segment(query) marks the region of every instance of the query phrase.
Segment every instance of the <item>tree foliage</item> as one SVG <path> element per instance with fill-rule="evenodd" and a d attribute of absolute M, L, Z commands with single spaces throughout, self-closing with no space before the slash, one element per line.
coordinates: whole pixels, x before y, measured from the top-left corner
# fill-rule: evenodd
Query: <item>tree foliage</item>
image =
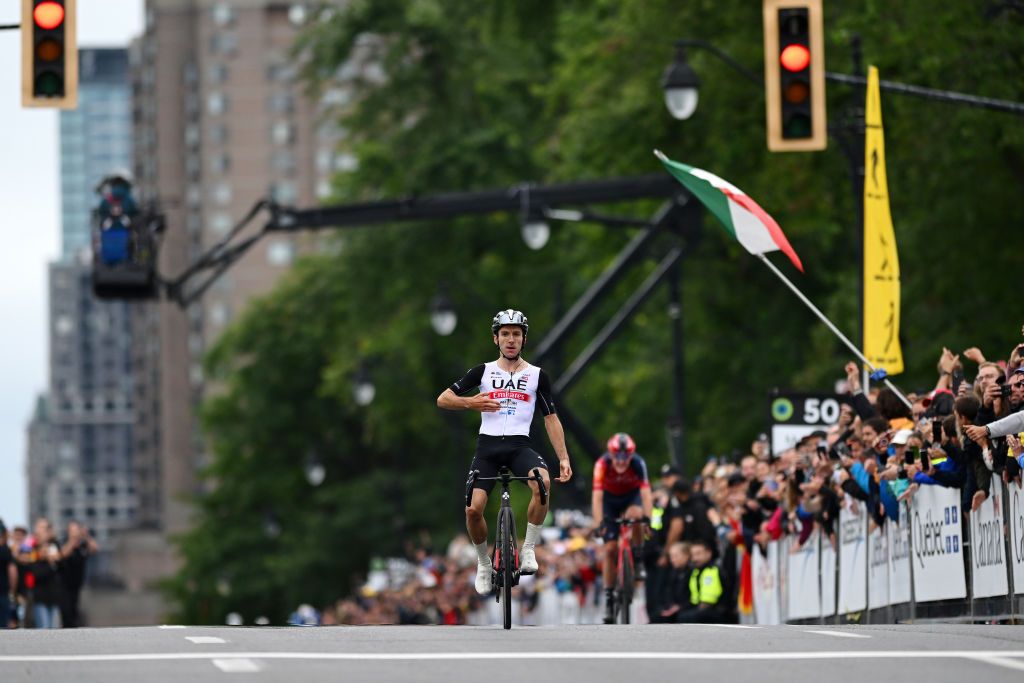
<path fill-rule="evenodd" d="M 212 456 L 195 529 L 180 541 L 185 565 L 169 587 L 185 620 L 217 622 L 229 610 L 279 619 L 299 601 L 323 602 L 343 594 L 371 555 L 399 550 L 403 532 L 426 527 L 446 539 L 459 528 L 461 483 L 471 455 L 476 416 L 440 414 L 434 397 L 471 365 L 494 355 L 487 326 L 494 311 L 511 305 L 528 312 L 534 345 L 631 236 L 626 231 L 593 225 L 555 226 L 549 246 L 531 253 L 519 237 L 518 216 L 493 216 L 362 229 L 336 238 L 336 249 L 302 260 L 270 295 L 252 304 L 207 357 L 213 390 L 203 409 L 204 431 Z M 666 115 L 658 80 L 677 37 L 704 37 L 758 73 L 761 60 L 760 8 L 755 3 L 643 0 L 478 3 L 465 0 L 359 0 L 314 21 L 297 47 L 313 91 L 326 87 L 352 56 L 379 64 L 379 72 L 357 81 L 357 97 L 337 118 L 359 167 L 335 177 L 333 202 L 658 172 L 652 148 L 726 177 L 752 195 L 778 219 L 807 267 L 797 284 L 851 337 L 858 329 L 857 229 L 849 164 L 833 140 L 824 154 L 771 154 L 765 149 L 763 94 L 705 51 L 689 55 L 703 82 L 697 115 L 683 124 Z M 896 381 L 908 389 L 930 386 L 940 347 L 980 346 L 991 356 L 1005 355 L 1020 329 L 1012 273 L 1024 211 L 1011 192 L 1024 178 L 1024 127 L 1011 115 L 883 94 L 889 181 L 903 277 L 902 341 L 908 370 Z M 745 448 L 765 422 L 770 388 L 828 389 L 849 355 L 766 270 L 706 219 L 703 239 L 683 265 L 687 450 L 691 469 L 707 454 Z M 879 66 L 883 79 L 1024 101 L 1022 15 L 1009 6 L 908 1 L 826 5 L 827 65 L 831 71 L 850 72 L 851 39 L 860 36 L 865 62 Z M 653 465 L 666 460 L 665 423 L 671 409 L 671 343 L 664 291 L 645 306 L 564 399 L 598 436 L 626 428 Z M 555 373 L 576 355 L 650 270 L 654 260 L 630 275 L 574 332 L 561 357 L 545 363 Z M 460 321 L 454 335 L 439 338 L 429 326 L 429 303 L 443 283 L 456 303 Z M 835 125 L 863 94 L 830 83 L 828 111 Z M 353 377 L 367 362 L 378 394 L 365 409 L 352 400 Z M 325 463 L 328 478 L 319 488 L 305 482 L 302 465 L 311 452 Z M 641 201 L 607 210 L 647 218 L 657 204 Z M 577 457 L 577 476 L 586 481 L 591 465 Z"/>

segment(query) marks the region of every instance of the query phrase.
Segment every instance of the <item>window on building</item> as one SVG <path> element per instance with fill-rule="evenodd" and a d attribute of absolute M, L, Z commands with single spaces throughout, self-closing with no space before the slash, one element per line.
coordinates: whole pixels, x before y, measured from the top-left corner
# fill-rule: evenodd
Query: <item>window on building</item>
<path fill-rule="evenodd" d="M 271 95 L 270 100 L 270 111 L 275 114 L 291 114 L 294 108 L 294 99 L 290 93 L 284 92 L 278 92 Z"/>
<path fill-rule="evenodd" d="M 228 77 L 228 68 L 227 64 L 221 63 L 216 63 L 209 66 L 207 72 L 208 81 L 212 84 L 221 84 L 227 81 Z"/>
<path fill-rule="evenodd" d="M 218 236 L 225 235 L 230 229 L 232 225 L 232 220 L 229 214 L 222 212 L 216 212 L 210 218 L 210 228 L 213 233 Z"/>
<path fill-rule="evenodd" d="M 209 167 L 212 172 L 221 174 L 229 172 L 230 167 L 230 158 L 228 154 L 223 152 L 220 152 L 209 155 L 208 160 Z"/>
<path fill-rule="evenodd" d="M 218 2 L 211 8 L 211 12 L 214 23 L 218 26 L 226 26 L 232 23 L 234 19 L 234 11 L 231 5 L 226 2 Z"/>
<path fill-rule="evenodd" d="M 209 131 L 210 143 L 223 144 L 227 142 L 229 137 L 229 130 L 226 124 L 218 123 L 210 126 Z"/>
<path fill-rule="evenodd" d="M 214 91 L 208 94 L 207 105 L 208 112 L 212 115 L 217 115 L 225 113 L 227 110 L 228 104 L 227 97 L 222 91 Z"/>
<path fill-rule="evenodd" d="M 232 189 L 230 184 L 225 182 L 216 184 L 213 188 L 211 192 L 213 200 L 218 204 L 222 206 L 229 204 L 232 198 Z"/>
<path fill-rule="evenodd" d="M 292 174 L 295 170 L 295 158 L 293 153 L 288 149 L 275 151 L 272 156 L 272 166 L 275 170 L 287 174 Z"/>
<path fill-rule="evenodd" d="M 294 141 L 294 125 L 288 121 L 278 121 L 273 124 L 271 135 L 272 143 L 281 145 L 290 144 Z"/>

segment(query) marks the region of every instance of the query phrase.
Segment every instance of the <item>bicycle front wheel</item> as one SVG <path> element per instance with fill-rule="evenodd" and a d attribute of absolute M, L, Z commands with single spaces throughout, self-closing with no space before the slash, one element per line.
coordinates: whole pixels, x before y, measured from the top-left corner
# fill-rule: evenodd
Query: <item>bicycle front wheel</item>
<path fill-rule="evenodd" d="M 620 577 L 619 605 L 618 603 L 619 615 L 621 624 L 630 624 L 630 609 L 633 598 L 634 590 L 634 571 L 632 554 L 628 549 L 623 553 Z"/>
<path fill-rule="evenodd" d="M 502 525 L 501 547 L 502 551 L 502 591 L 503 613 L 503 626 L 507 631 L 512 625 L 512 612 L 511 605 L 514 565 L 513 532 L 507 516 Z"/>

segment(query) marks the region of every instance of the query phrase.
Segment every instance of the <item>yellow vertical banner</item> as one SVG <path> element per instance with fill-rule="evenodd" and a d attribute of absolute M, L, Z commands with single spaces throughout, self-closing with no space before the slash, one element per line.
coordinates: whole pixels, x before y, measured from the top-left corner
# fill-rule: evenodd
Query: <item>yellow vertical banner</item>
<path fill-rule="evenodd" d="M 900 274 L 897 248 L 890 210 L 886 171 L 878 70 L 873 66 L 869 67 L 865 109 L 866 115 L 864 201 L 863 325 L 864 343 L 863 354 L 875 367 L 882 368 L 891 376 L 903 372 L 903 359 L 899 340 L 900 318 Z"/>

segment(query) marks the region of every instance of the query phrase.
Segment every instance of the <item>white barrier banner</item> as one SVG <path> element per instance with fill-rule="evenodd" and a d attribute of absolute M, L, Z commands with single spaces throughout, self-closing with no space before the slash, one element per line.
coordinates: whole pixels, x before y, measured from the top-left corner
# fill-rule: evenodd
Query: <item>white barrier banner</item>
<path fill-rule="evenodd" d="M 804 547 L 797 550 L 796 537 L 789 539 L 784 547 L 788 547 L 786 581 L 788 599 L 787 604 L 787 619 L 818 618 L 821 613 L 821 603 L 819 585 L 819 554 L 820 534 L 816 533 L 810 537 Z"/>
<path fill-rule="evenodd" d="M 867 592 L 866 587 L 867 571 L 866 511 L 864 502 L 856 502 L 857 514 L 850 512 L 852 498 L 848 496 L 840 513 L 839 546 L 839 569 L 838 610 L 840 614 L 859 611 L 867 607 Z"/>
<path fill-rule="evenodd" d="M 888 522 L 884 528 L 876 528 L 868 536 L 868 607 L 872 609 L 890 605 L 889 584 L 889 550 L 888 529 L 890 525 Z"/>
<path fill-rule="evenodd" d="M 770 542 L 767 547 L 767 556 L 763 555 L 755 543 L 752 553 L 753 596 L 756 624 L 769 625 L 776 625 L 781 623 L 780 607 L 780 593 L 778 575 L 779 542 Z"/>
<path fill-rule="evenodd" d="M 912 555 L 915 596 L 917 603 L 945 599 L 965 598 L 967 594 L 962 545 L 961 530 L 960 491 L 935 485 L 922 485 L 914 496 L 911 512 Z"/>
<path fill-rule="evenodd" d="M 890 604 L 896 605 L 909 602 L 911 598 L 911 576 L 909 530 L 906 503 L 900 503 L 899 508 L 900 519 L 899 523 L 888 521 L 889 561 L 888 575 Z"/>
<path fill-rule="evenodd" d="M 1015 592 L 1019 594 L 1024 594 L 1024 490 L 1012 482 L 1009 486 L 1009 495 L 1010 503 L 1008 512 L 1010 532 L 1010 558 L 1012 563 Z"/>
<path fill-rule="evenodd" d="M 829 537 L 820 531 L 819 536 L 821 563 L 821 617 L 833 616 L 836 612 L 836 552 Z"/>
<path fill-rule="evenodd" d="M 1003 497 L 1002 481 L 993 475 L 988 497 L 976 512 L 971 514 L 971 531 L 972 595 L 977 598 L 1007 595 L 1009 591 L 1005 550 Z"/>

